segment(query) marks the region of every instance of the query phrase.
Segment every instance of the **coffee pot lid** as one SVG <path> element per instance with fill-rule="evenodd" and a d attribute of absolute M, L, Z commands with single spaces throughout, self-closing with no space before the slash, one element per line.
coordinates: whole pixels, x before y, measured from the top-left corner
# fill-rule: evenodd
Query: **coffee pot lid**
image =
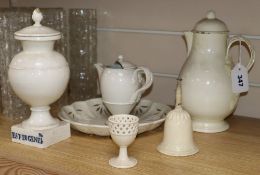
<path fill-rule="evenodd" d="M 32 18 L 34 22 L 34 25 L 24 28 L 16 32 L 15 33 L 14 35 L 15 39 L 20 40 L 24 40 L 39 41 L 43 41 L 56 40 L 61 38 L 61 36 L 60 32 L 48 27 L 44 26 L 41 25 L 41 21 L 43 18 L 43 16 L 39 8 L 38 8 L 33 11 Z"/>
<path fill-rule="evenodd" d="M 197 32 L 228 32 L 228 29 L 225 23 L 217 18 L 216 19 L 216 15 L 214 11 L 211 10 L 207 12 L 206 18 L 203 19 L 196 23 L 195 28 L 194 26 L 194 31 Z"/>

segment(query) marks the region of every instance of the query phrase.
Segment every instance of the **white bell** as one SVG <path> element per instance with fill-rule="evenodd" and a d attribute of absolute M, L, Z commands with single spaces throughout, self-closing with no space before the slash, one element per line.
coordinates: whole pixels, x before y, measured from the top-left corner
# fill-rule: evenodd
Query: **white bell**
<path fill-rule="evenodd" d="M 167 115 L 164 127 L 164 133 L 163 140 L 161 143 L 157 148 L 158 151 L 164 154 L 172 156 L 185 156 L 192 155 L 198 152 L 199 151 L 193 140 L 193 134 L 191 118 L 189 114 L 189 113 L 182 109 L 181 105 L 181 89 L 179 84 L 178 82 L 176 93 L 176 106 L 174 110 L 170 111 Z"/>

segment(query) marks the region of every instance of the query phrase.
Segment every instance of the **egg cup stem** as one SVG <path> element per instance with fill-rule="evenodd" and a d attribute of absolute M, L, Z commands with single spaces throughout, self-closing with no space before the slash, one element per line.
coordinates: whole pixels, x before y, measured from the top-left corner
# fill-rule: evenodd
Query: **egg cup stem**
<path fill-rule="evenodd" d="M 121 146 L 119 150 L 119 154 L 118 157 L 114 157 L 109 160 L 109 164 L 114 167 L 117 168 L 129 168 L 133 167 L 137 164 L 137 160 L 136 159 L 132 157 L 128 157 L 127 148 L 126 146 Z"/>
<path fill-rule="evenodd" d="M 119 154 L 118 159 L 123 160 L 128 160 L 129 159 L 128 156 L 127 147 L 123 147 L 121 146 L 119 150 Z"/>

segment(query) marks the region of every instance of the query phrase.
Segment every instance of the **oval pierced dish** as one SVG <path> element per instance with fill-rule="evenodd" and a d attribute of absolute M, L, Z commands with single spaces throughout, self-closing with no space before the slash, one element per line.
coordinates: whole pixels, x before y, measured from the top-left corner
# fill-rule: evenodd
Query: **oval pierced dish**
<path fill-rule="evenodd" d="M 85 101 L 77 101 L 70 105 L 62 107 L 61 111 L 59 113 L 59 117 L 60 119 L 70 123 L 72 128 L 88 134 L 93 134 L 103 136 L 110 136 L 108 127 L 106 123 L 108 118 L 111 114 L 110 113 L 103 104 L 101 98 L 95 98 L 97 99 L 92 99 Z M 164 122 L 166 115 L 171 109 L 169 106 L 159 103 L 153 102 L 149 100 L 142 99 L 136 106 L 132 111 L 131 114 L 139 117 L 139 121 L 138 134 L 142 133 L 146 131 L 149 131 L 154 129 Z"/>

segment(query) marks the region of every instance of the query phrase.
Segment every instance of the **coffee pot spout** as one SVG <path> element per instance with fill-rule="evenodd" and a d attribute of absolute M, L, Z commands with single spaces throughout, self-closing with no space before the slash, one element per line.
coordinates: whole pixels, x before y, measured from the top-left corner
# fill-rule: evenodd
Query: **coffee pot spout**
<path fill-rule="evenodd" d="M 100 81 L 101 77 L 101 76 L 104 70 L 104 68 L 103 64 L 99 63 L 95 63 L 97 64 L 94 64 L 97 70 L 99 78 Z"/>
<path fill-rule="evenodd" d="M 184 36 L 187 44 L 187 55 L 189 56 L 192 46 L 193 36 L 193 32 L 187 31 L 189 32 L 184 32 Z"/>

